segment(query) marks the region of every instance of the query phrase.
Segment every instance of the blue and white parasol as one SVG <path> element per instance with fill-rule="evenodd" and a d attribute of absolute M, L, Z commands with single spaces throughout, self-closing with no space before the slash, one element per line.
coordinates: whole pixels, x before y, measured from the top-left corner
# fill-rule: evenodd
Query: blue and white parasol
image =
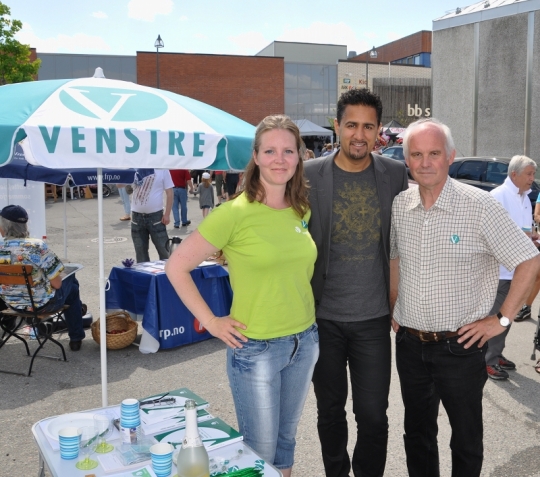
<path fill-rule="evenodd" d="M 255 128 L 246 122 L 214 107 L 180 95 L 127 82 L 102 78 L 81 78 L 83 79 L 39 81 L 0 86 L 0 166 L 10 161 L 16 143 L 27 137 L 22 144 L 27 158 L 30 162 L 51 168 L 112 168 L 211 169 L 222 170 L 243 169 L 249 160 Z"/>
<path fill-rule="evenodd" d="M 96 77 L 70 80 L 39 81 L 0 86 L 0 166 L 10 163 L 16 143 L 22 141 L 25 157 L 30 163 L 56 169 L 97 168 L 98 186 L 98 213 L 101 357 L 102 406 L 108 406 L 105 313 L 105 287 L 107 281 L 104 277 L 102 168 L 243 170 L 249 161 L 255 128 L 246 122 L 218 109 L 195 100 L 169 92 L 122 81 Z"/>

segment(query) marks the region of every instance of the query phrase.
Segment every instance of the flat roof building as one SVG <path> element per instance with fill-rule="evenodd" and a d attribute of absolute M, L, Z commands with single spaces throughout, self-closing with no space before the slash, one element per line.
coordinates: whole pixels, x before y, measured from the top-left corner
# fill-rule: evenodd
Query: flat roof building
<path fill-rule="evenodd" d="M 433 115 L 450 126 L 452 130 L 458 154 L 463 156 L 490 155 L 509 157 L 518 154 L 529 155 L 540 164 L 540 134 L 540 76 L 540 0 L 493 0 L 477 2 L 468 7 L 458 8 L 453 12 L 433 21 L 433 45 L 432 54 L 433 76 Z"/>

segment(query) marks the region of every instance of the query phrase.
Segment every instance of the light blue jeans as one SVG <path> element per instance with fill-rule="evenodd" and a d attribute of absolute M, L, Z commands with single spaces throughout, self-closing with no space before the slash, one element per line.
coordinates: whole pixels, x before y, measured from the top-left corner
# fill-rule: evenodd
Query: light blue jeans
<path fill-rule="evenodd" d="M 119 187 L 118 190 L 120 197 L 121 197 L 125 213 L 126 216 L 132 215 L 131 214 L 130 197 L 128 193 L 125 188 L 126 187 Z"/>
<path fill-rule="evenodd" d="M 185 188 L 173 187 L 173 205 L 172 209 L 174 220 L 174 226 L 178 227 L 180 224 L 184 224 L 188 222 L 187 215 L 187 189 Z M 179 213 L 179 207 L 180 209 L 180 216 Z"/>
<path fill-rule="evenodd" d="M 240 432 L 244 437 L 244 441 L 250 446 L 265 460 L 279 469 L 288 469 L 294 464 L 295 437 L 297 428 L 308 392 L 314 367 L 319 355 L 318 325 L 314 324 L 306 330 L 300 333 L 270 340 L 250 340 L 238 349 L 227 348 L 227 371 L 234 401 Z"/>

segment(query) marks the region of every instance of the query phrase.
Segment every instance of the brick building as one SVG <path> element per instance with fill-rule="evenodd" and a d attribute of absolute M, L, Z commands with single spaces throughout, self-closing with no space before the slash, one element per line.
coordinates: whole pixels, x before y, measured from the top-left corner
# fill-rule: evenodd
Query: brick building
<path fill-rule="evenodd" d="M 432 32 L 424 30 L 394 41 L 384 45 L 376 47 L 377 55 L 377 60 L 369 59 L 369 62 L 405 64 L 429 67 L 431 66 L 432 36 Z M 368 59 L 369 51 L 348 59 L 352 61 L 364 62 Z"/>
<path fill-rule="evenodd" d="M 266 115 L 284 112 L 284 60 L 280 57 L 247 56 L 173 53 L 159 53 L 160 88 L 180 94 L 210 104 L 250 123 L 256 126 Z M 137 84 L 153 87 L 157 87 L 156 52 L 137 52 L 136 66 L 137 70 Z"/>

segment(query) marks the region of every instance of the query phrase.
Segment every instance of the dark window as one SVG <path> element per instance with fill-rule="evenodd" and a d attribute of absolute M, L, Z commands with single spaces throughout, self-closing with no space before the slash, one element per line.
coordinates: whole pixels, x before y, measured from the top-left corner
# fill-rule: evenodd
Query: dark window
<path fill-rule="evenodd" d="M 499 162 L 488 162 L 487 166 L 486 175 L 486 182 L 490 182 L 498 184 L 502 184 L 507 177 L 508 169 L 508 164 Z"/>
<path fill-rule="evenodd" d="M 394 159 L 402 161 L 406 160 L 404 159 L 403 148 L 401 147 L 389 147 L 383 151 L 382 155 Z"/>
<path fill-rule="evenodd" d="M 456 162 L 452 164 L 449 169 L 449 175 L 454 178 L 456 175 L 456 173 L 461 164 L 458 162 Z"/>
<path fill-rule="evenodd" d="M 471 180 L 480 181 L 484 167 L 484 163 L 481 161 L 465 161 L 458 170 L 456 178 L 459 179 Z"/>

